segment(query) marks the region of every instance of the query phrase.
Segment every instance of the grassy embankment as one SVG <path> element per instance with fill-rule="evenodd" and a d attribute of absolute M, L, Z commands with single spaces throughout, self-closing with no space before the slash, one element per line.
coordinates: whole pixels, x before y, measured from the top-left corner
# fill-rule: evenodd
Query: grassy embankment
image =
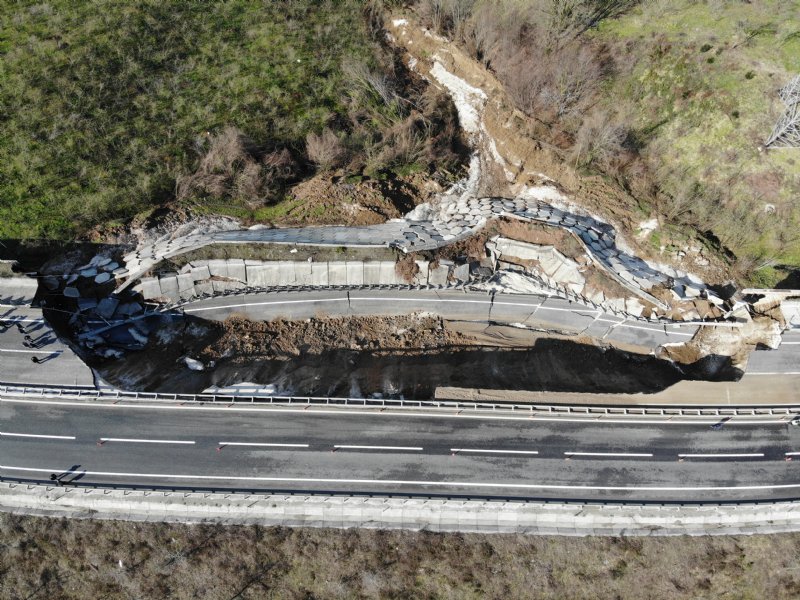
<path fill-rule="evenodd" d="M 561 149 L 565 161 L 587 176 L 602 176 L 626 191 L 635 202 L 625 202 L 632 226 L 657 214 L 660 226 L 648 237 L 654 251 L 670 257 L 695 246 L 693 253 L 722 256 L 736 255 L 731 268 L 739 278 L 770 286 L 783 275 L 773 268 L 779 265 L 800 267 L 800 150 L 760 150 L 783 107 L 776 92 L 800 71 L 800 2 L 781 0 L 746 2 L 739 0 L 573 0 L 564 3 L 545 0 L 416 0 L 415 7 L 423 21 L 459 43 L 494 72 L 504 84 L 515 104 L 540 124 L 534 135 Z"/>
<path fill-rule="evenodd" d="M 800 71 L 800 1 L 770 0 L 755 3 L 732 1 L 700 2 L 677 0 L 670 2 L 645 1 L 619 18 L 604 20 L 590 39 L 608 44 L 618 66 L 604 88 L 604 102 L 625 105 L 642 152 L 662 189 L 670 196 L 659 202 L 667 225 L 650 239 L 654 245 L 680 242 L 680 227 L 686 225 L 713 233 L 742 260 L 748 260 L 754 281 L 771 286 L 782 276 L 773 267 L 780 264 L 800 265 L 800 150 L 761 150 L 783 106 L 776 91 Z"/>
<path fill-rule="evenodd" d="M 579 538 L 497 535 L 413 533 L 392 531 L 300 529 L 197 525 L 193 526 L 31 518 L 0 514 L 0 597 L 9 599 L 36 598 L 273 598 L 288 599 L 329 598 L 499 599 L 552 598 L 589 599 L 602 598 L 649 599 L 796 598 L 800 594 L 799 535 L 674 538 Z"/>
<path fill-rule="evenodd" d="M 426 168 L 433 147 L 420 137 L 425 132 L 441 133 L 441 123 L 428 120 L 431 112 L 447 113 L 448 107 L 434 97 L 420 110 L 400 97 L 408 89 L 370 19 L 369 4 L 358 0 L 269 2 L 243 1 L 201 3 L 193 1 L 122 3 L 100 0 L 53 0 L 43 3 L 20 1 L 0 3 L 0 107 L 0 238 L 70 239 L 98 225 L 114 223 L 178 198 L 197 210 L 265 220 L 279 217 L 298 203 L 288 195 L 291 184 L 320 170 L 348 166 L 350 175 L 376 177 Z"/>

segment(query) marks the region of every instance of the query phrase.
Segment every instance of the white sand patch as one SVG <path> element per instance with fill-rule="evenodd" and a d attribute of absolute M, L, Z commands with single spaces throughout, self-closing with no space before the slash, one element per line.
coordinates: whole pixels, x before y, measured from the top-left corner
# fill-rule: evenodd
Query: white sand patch
<path fill-rule="evenodd" d="M 482 90 L 469 84 L 465 81 L 446 70 L 440 62 L 436 61 L 430 71 L 431 75 L 441 84 L 448 89 L 458 112 L 461 127 L 467 132 L 476 136 L 480 131 L 481 115 L 487 96 Z"/>
<path fill-rule="evenodd" d="M 638 225 L 638 232 L 636 237 L 639 239 L 643 239 L 647 237 L 651 233 L 657 229 L 659 224 L 657 218 L 654 218 L 649 220 L 640 222 Z"/>
<path fill-rule="evenodd" d="M 408 23 L 407 19 L 401 18 L 399 19 L 394 19 L 392 22 L 393 26 L 396 27 L 404 26 L 408 25 Z"/>

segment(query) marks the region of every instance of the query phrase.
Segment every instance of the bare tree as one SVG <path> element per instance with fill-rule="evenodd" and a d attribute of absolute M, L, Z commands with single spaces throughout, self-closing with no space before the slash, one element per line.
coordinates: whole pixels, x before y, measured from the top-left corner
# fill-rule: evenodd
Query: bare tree
<path fill-rule="evenodd" d="M 330 128 L 325 128 L 321 134 L 309 133 L 306 138 L 306 153 L 309 159 L 324 170 L 334 168 L 340 165 L 345 156 L 345 148 L 338 136 Z"/>

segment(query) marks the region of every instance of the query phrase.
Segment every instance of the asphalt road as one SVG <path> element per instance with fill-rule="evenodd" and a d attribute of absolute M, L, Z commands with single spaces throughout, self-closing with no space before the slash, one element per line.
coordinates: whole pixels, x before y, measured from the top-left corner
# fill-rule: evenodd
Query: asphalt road
<path fill-rule="evenodd" d="M 800 329 L 793 329 L 783 333 L 781 345 L 775 350 L 758 350 L 751 353 L 746 372 L 750 374 L 767 375 L 790 374 L 800 374 Z M 800 400 L 800 390 L 796 399 Z"/>
<path fill-rule="evenodd" d="M 5 383 L 26 384 L 40 384 L 70 386 L 94 386 L 94 378 L 91 370 L 68 346 L 58 339 L 55 333 L 43 318 L 41 309 L 28 306 L 10 305 L 0 305 L 0 381 Z M 32 363 L 31 357 L 39 359 L 41 364 Z"/>
<path fill-rule="evenodd" d="M 75 478 L 82 482 L 235 489 L 458 494 L 539 498 L 615 500 L 702 501 L 773 499 L 800 497 L 800 428 L 784 424 L 746 424 L 731 422 L 715 430 L 706 425 L 609 423 L 580 423 L 567 419 L 533 421 L 524 417 L 478 417 L 318 412 L 262 407 L 141 407 L 1 401 L 0 406 L 0 475 L 46 481 L 53 472 L 67 482 Z"/>
<path fill-rule="evenodd" d="M 611 341 L 653 349 L 661 344 L 688 341 L 696 333 L 697 325 L 659 325 L 626 319 L 558 298 L 545 296 L 498 294 L 493 296 L 483 293 L 448 290 L 368 290 L 340 291 L 322 290 L 317 291 L 250 294 L 212 298 L 193 302 L 184 308 L 185 313 L 208 319 L 222 320 L 234 314 L 243 314 L 255 320 L 268 320 L 276 318 L 301 319 L 325 315 L 329 316 L 402 315 L 414 312 L 426 312 L 451 320 L 512 323 L 548 330 L 565 330 Z"/>

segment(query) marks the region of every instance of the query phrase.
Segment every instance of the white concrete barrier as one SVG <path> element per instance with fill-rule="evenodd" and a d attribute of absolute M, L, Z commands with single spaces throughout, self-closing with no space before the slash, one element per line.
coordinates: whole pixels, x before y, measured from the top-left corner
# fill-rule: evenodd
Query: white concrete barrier
<path fill-rule="evenodd" d="M 201 522 L 317 527 L 390 529 L 583 536 L 593 535 L 636 536 L 758 534 L 800 531 L 800 502 L 749 503 L 716 505 L 653 505 L 543 502 L 539 501 L 384 497 L 332 495 L 125 490 L 120 489 L 24 484 L 0 481 L 0 510 L 20 514 L 123 520 L 196 523 Z"/>

